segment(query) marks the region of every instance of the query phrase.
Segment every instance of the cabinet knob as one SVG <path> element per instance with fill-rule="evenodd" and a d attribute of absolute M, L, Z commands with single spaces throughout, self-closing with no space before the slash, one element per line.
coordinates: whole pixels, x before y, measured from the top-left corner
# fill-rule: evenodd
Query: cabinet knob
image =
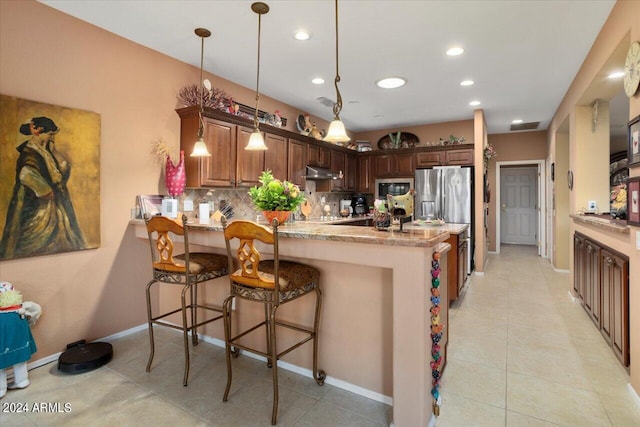
<path fill-rule="evenodd" d="M 607 257 L 606 260 L 607 264 L 611 265 L 616 263 L 614 261 L 611 257 Z"/>
<path fill-rule="evenodd" d="M 231 184 L 235 184 L 235 179 L 231 179 L 230 182 Z"/>
<path fill-rule="evenodd" d="M 238 180 L 238 183 L 239 185 L 242 184 L 243 181 L 242 180 Z"/>

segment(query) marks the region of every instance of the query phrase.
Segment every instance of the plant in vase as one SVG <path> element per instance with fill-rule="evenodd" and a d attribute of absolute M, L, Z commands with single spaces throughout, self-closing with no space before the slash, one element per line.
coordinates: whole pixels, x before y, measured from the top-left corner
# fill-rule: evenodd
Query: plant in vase
<path fill-rule="evenodd" d="M 303 194 L 297 185 L 287 181 L 281 181 L 275 178 L 270 170 L 264 170 L 258 179 L 262 186 L 258 186 L 251 187 L 248 193 L 255 207 L 262 212 L 266 219 L 271 223 L 273 218 L 277 218 L 279 223 L 283 223 L 287 219 L 291 212 L 297 208 L 305 199 Z"/>
<path fill-rule="evenodd" d="M 490 144 L 488 144 L 484 149 L 483 154 L 485 166 L 488 162 L 488 161 L 496 157 L 497 157 L 497 152 L 494 147 Z"/>

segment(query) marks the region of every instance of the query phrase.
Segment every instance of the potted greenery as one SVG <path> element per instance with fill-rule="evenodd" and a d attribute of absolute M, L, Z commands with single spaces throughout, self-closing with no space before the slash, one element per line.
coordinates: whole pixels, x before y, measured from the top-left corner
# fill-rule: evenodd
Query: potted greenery
<path fill-rule="evenodd" d="M 281 181 L 275 178 L 270 170 L 264 170 L 258 179 L 262 186 L 250 188 L 249 194 L 255 207 L 262 212 L 265 218 L 271 223 L 274 218 L 277 218 L 279 223 L 283 223 L 289 217 L 290 213 L 294 210 L 305 200 L 303 194 L 297 185 L 287 181 Z"/>

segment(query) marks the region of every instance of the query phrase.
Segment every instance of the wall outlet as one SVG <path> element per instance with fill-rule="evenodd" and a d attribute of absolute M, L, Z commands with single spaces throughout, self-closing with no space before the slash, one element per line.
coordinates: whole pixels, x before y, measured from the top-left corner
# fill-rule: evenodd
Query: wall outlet
<path fill-rule="evenodd" d="M 589 211 L 595 211 L 597 208 L 596 202 L 595 200 L 592 200 L 588 201 L 588 207 Z"/>

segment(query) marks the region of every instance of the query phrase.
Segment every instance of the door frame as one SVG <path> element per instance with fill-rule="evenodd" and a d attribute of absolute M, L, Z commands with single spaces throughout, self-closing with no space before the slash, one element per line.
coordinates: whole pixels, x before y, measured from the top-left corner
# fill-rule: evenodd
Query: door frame
<path fill-rule="evenodd" d="M 546 211 L 545 182 L 542 178 L 546 176 L 546 160 L 533 160 L 523 161 L 510 161 L 496 162 L 496 226 L 495 231 L 496 253 L 500 254 L 501 244 L 500 234 L 501 232 L 501 207 L 500 209 L 501 191 L 500 185 L 501 179 L 501 166 L 537 166 L 537 173 L 536 182 L 537 194 L 538 212 L 537 217 L 538 255 L 547 258 L 546 249 Z"/>

